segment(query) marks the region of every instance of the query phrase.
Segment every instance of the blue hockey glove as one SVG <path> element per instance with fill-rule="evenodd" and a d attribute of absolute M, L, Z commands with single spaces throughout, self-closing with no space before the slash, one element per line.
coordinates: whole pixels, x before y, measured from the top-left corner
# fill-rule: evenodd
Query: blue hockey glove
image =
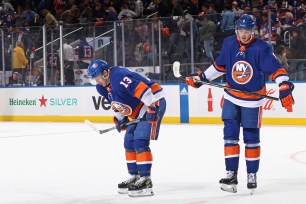
<path fill-rule="evenodd" d="M 292 94 L 293 89 L 294 91 L 294 86 L 291 82 L 287 81 L 283 81 L 283 82 L 279 84 L 279 97 L 281 101 L 282 106 L 286 109 L 291 109 L 292 105 L 294 104 L 294 100 Z"/>
<path fill-rule="evenodd" d="M 146 110 L 147 110 L 146 118 L 148 122 L 152 123 L 158 121 L 159 119 L 158 115 L 157 115 L 159 111 L 159 108 L 154 106 L 148 106 Z"/>
<path fill-rule="evenodd" d="M 118 132 L 120 133 L 122 131 L 126 130 L 127 126 L 126 125 L 127 122 L 129 122 L 128 117 L 126 116 L 121 120 L 119 121 L 116 117 L 115 115 L 113 119 L 116 126 Z"/>
<path fill-rule="evenodd" d="M 186 79 L 186 84 L 195 88 L 198 88 L 204 84 L 201 83 L 196 81 L 200 81 L 207 82 L 209 81 L 207 80 L 205 75 L 204 72 L 200 71 L 197 72 L 192 74 L 190 74 Z"/>

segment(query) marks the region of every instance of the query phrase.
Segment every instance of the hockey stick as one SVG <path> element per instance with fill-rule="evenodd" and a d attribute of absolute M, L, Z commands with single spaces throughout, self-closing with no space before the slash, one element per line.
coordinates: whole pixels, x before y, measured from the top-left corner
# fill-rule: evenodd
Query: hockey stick
<path fill-rule="evenodd" d="M 102 130 L 100 129 L 91 122 L 88 120 L 84 120 L 84 123 L 90 127 L 98 133 L 101 134 L 103 134 L 116 129 L 116 126 Z M 146 118 L 139 118 L 141 119 L 136 119 L 129 122 L 123 124 L 126 126 L 137 123 L 141 121 L 146 121 Z"/>
<path fill-rule="evenodd" d="M 208 85 L 216 87 L 234 91 L 246 94 L 258 96 L 269 99 L 278 101 L 280 99 L 278 98 L 266 95 L 264 95 L 252 92 L 245 91 L 236 89 L 221 85 L 208 82 L 200 81 L 201 80 L 196 80 L 196 82 L 206 85 Z M 180 78 L 185 80 L 188 77 L 180 75 L 180 62 L 176 61 L 173 64 L 173 71 L 174 75 L 176 78 Z"/>

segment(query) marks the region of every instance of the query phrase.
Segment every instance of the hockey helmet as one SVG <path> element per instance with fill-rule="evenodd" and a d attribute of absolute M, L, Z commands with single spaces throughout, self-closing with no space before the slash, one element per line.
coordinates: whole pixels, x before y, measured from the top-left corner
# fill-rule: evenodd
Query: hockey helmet
<path fill-rule="evenodd" d="M 88 67 L 88 73 L 89 77 L 94 79 L 95 78 L 99 76 L 103 71 L 104 70 L 108 70 L 109 68 L 108 64 L 105 61 L 101 60 L 94 60 Z"/>
<path fill-rule="evenodd" d="M 239 19 L 237 22 L 237 29 L 242 29 L 253 30 L 255 28 L 256 24 L 256 18 L 252 15 L 247 14 L 243 14 Z"/>

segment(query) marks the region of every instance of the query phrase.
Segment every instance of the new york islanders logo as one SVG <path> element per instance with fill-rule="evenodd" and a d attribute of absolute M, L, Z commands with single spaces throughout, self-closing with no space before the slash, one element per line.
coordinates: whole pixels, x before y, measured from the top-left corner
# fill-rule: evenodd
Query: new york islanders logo
<path fill-rule="evenodd" d="M 129 106 L 125 104 L 119 103 L 121 102 L 112 101 L 111 105 L 113 110 L 116 111 L 117 111 L 124 115 L 124 116 L 128 116 L 132 114 L 132 108 Z"/>
<path fill-rule="evenodd" d="M 232 72 L 232 77 L 235 82 L 239 84 L 244 84 L 248 83 L 251 79 L 253 75 L 253 70 L 252 66 L 248 63 L 244 61 L 238 61 L 233 65 Z"/>

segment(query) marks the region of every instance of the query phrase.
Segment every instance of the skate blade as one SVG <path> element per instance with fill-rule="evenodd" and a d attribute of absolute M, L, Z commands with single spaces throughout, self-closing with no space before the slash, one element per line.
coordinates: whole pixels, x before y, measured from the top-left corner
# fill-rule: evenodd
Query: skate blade
<path fill-rule="evenodd" d="M 221 186 L 221 190 L 228 192 L 235 193 L 237 193 L 237 185 L 230 185 L 222 184 Z"/>
<path fill-rule="evenodd" d="M 118 193 L 121 194 L 128 194 L 128 188 L 118 188 Z"/>
<path fill-rule="evenodd" d="M 147 189 L 132 191 L 128 191 L 128 195 L 131 197 L 140 197 L 149 196 L 153 196 L 154 194 L 152 188 L 147 188 Z"/>
<path fill-rule="evenodd" d="M 250 192 L 251 195 L 254 195 L 255 193 L 255 189 L 251 189 Z"/>

